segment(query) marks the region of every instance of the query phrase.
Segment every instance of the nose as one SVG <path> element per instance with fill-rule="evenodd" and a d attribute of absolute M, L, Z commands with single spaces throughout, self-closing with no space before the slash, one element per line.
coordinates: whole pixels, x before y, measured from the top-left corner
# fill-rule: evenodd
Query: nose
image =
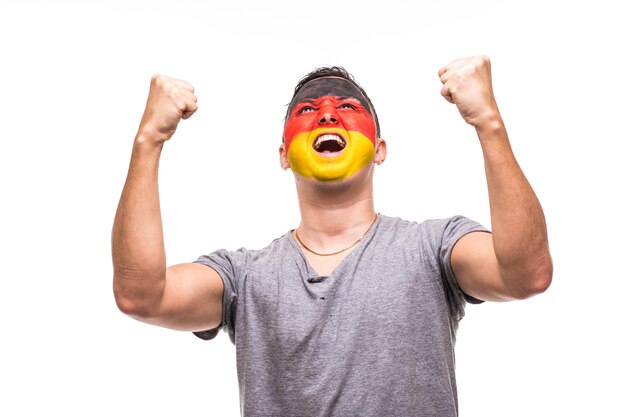
<path fill-rule="evenodd" d="M 334 125 L 338 123 L 338 121 L 336 113 L 336 109 L 331 105 L 325 105 L 320 108 L 320 115 L 318 121 L 318 125 Z"/>

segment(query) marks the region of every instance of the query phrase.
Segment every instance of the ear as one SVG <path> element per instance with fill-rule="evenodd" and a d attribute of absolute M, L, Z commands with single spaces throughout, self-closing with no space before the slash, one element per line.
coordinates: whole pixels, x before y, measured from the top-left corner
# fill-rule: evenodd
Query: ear
<path fill-rule="evenodd" d="M 382 164 L 385 161 L 387 152 L 386 146 L 386 142 L 385 140 L 381 138 L 377 138 L 374 158 L 374 162 L 378 165 Z"/>
<path fill-rule="evenodd" d="M 290 166 L 287 157 L 287 153 L 286 148 L 284 143 L 282 143 L 279 148 L 279 152 L 280 164 L 283 170 L 286 170 L 290 168 Z"/>

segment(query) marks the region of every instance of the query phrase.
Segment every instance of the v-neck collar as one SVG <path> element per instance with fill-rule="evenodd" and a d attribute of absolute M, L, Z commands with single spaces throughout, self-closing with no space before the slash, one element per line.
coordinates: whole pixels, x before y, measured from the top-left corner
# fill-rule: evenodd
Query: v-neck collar
<path fill-rule="evenodd" d="M 379 212 L 375 221 L 363 238 L 336 266 L 329 275 L 322 275 L 317 272 L 309 262 L 305 254 L 293 235 L 294 229 L 290 230 L 288 233 L 288 237 L 294 250 L 298 253 L 300 259 L 303 263 L 308 275 L 306 281 L 310 284 L 318 283 L 326 281 L 336 275 L 337 272 L 348 262 L 351 257 L 359 256 L 375 234 L 383 216 Z"/>

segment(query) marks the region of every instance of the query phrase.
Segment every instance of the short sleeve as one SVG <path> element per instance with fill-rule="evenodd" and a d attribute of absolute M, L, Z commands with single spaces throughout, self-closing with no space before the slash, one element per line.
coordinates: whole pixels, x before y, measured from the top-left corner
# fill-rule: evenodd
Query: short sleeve
<path fill-rule="evenodd" d="M 454 320 L 460 321 L 464 315 L 464 310 L 465 302 L 476 304 L 484 302 L 464 293 L 459 287 L 455 276 L 451 266 L 451 256 L 452 250 L 460 238 L 471 232 L 489 232 L 484 226 L 474 221 L 462 216 L 455 216 L 444 221 L 444 226 L 441 237 L 441 244 L 439 254 L 440 266 L 443 273 L 443 277 L 447 300 L 450 307 L 451 315 Z"/>
<path fill-rule="evenodd" d="M 235 328 L 237 309 L 237 286 L 245 266 L 247 255 L 245 248 L 234 252 L 225 250 L 219 250 L 207 255 L 203 255 L 193 262 L 205 265 L 212 268 L 218 273 L 222 280 L 224 285 L 222 319 L 220 326 L 214 329 L 210 329 L 203 331 L 194 332 L 195 335 L 204 340 L 209 340 L 214 339 L 221 328 L 227 331 L 232 342 L 235 343 Z"/>

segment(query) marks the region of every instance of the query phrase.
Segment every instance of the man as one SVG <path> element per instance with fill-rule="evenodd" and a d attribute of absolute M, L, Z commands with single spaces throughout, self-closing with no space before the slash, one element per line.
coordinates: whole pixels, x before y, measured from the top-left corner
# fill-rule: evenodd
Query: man
<path fill-rule="evenodd" d="M 458 407 L 454 371 L 454 336 L 466 302 L 523 299 L 547 290 L 553 275 L 542 208 L 514 157 L 492 90 L 489 58 L 481 56 L 455 60 L 439 71 L 444 98 L 456 105 L 464 120 L 475 128 L 483 151 L 493 232 L 464 217 L 415 223 L 375 213 L 373 201 L 373 169 L 385 161 L 386 149 L 374 107 L 362 88 L 341 68 L 325 68 L 309 74 L 298 85 L 288 109 L 279 155 L 282 168 L 293 170 L 301 214 L 300 225 L 261 250 L 217 251 L 192 263 L 166 267 L 157 185 L 158 160 L 165 141 L 172 137 L 180 120 L 190 117 L 197 109 L 193 87 L 184 81 L 160 76 L 153 77 L 146 108 L 135 140 L 130 167 L 113 228 L 114 292 L 120 310 L 146 323 L 193 332 L 208 340 L 224 325 L 236 346 L 242 415 L 251 416 L 456 416 Z"/>

